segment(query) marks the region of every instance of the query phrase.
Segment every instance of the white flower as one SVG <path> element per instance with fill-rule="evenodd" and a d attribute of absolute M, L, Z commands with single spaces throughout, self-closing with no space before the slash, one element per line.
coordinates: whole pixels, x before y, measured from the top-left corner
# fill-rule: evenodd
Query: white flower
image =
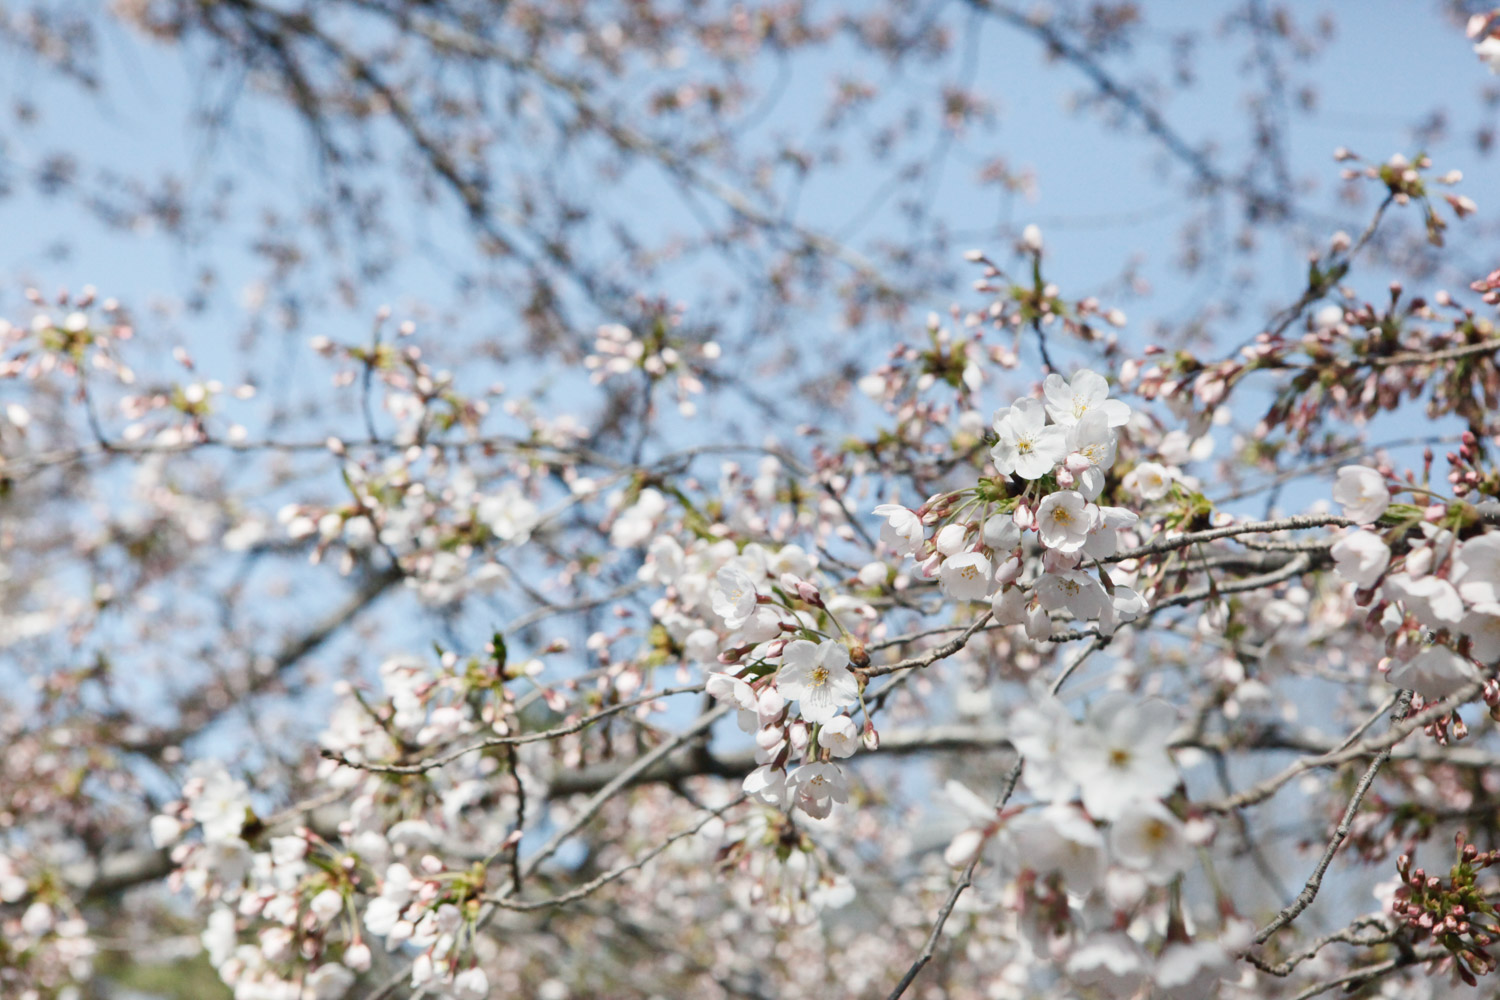
<path fill-rule="evenodd" d="M 1500 603 L 1482 603 L 1477 605 L 1466 615 L 1458 627 L 1458 631 L 1469 638 L 1474 659 L 1487 664 L 1494 664 L 1496 660 L 1500 660 Z"/>
<path fill-rule="evenodd" d="M 343 897 L 339 892 L 331 888 L 326 888 L 314 896 L 309 902 L 309 909 L 321 923 L 326 923 L 333 919 L 343 908 Z"/>
<path fill-rule="evenodd" d="M 1172 1000 L 1198 1000 L 1216 995 L 1216 985 L 1223 972 L 1228 972 L 1229 956 L 1218 942 L 1199 941 L 1191 943 L 1169 943 L 1158 956 L 1152 979 L 1153 985 Z"/>
<path fill-rule="evenodd" d="M 750 617 L 731 637 L 730 645 L 753 645 L 770 640 L 782 634 L 781 625 L 782 619 L 780 610 L 772 605 L 758 605 Z"/>
<path fill-rule="evenodd" d="M 1121 401 L 1108 399 L 1109 388 L 1107 380 L 1093 371 L 1085 369 L 1074 374 L 1071 382 L 1065 382 L 1060 374 L 1048 375 L 1043 386 L 1046 399 L 1046 410 L 1055 423 L 1066 426 L 1077 424 L 1089 411 L 1100 410 L 1105 416 L 1110 427 L 1126 425 L 1130 417 L 1130 407 Z"/>
<path fill-rule="evenodd" d="M 717 572 L 711 595 L 713 609 L 724 621 L 728 628 L 736 629 L 748 621 L 756 609 L 757 601 L 756 582 L 738 565 L 731 564 L 723 567 Z"/>
<path fill-rule="evenodd" d="M 1011 516 L 995 515 L 987 518 L 982 527 L 981 534 L 984 545 L 998 553 L 1014 549 L 1020 544 L 1021 532 Z"/>
<path fill-rule="evenodd" d="M 505 484 L 497 495 L 480 500 L 476 509 L 477 518 L 489 527 L 493 534 L 501 541 L 518 545 L 527 541 L 540 520 L 540 514 L 535 505 L 523 495 L 519 484 L 510 482 Z"/>
<path fill-rule="evenodd" d="M 904 555 L 914 553 L 923 543 L 925 536 L 924 529 L 920 519 L 915 512 L 903 506 L 892 504 L 883 504 L 875 508 L 873 513 L 886 519 L 886 523 L 881 526 L 881 542 L 898 553 Z"/>
<path fill-rule="evenodd" d="M 401 914 L 406 904 L 383 896 L 370 901 L 365 909 L 364 922 L 367 929 L 376 936 L 387 936 L 401 919 Z"/>
<path fill-rule="evenodd" d="M 1151 883 L 1165 885 L 1192 865 L 1192 850 L 1181 822 L 1160 802 L 1153 799 L 1139 799 L 1125 805 L 1112 824 L 1110 842 L 1114 857 L 1123 864 L 1141 872 Z"/>
<path fill-rule="evenodd" d="M 269 926 L 261 929 L 258 935 L 259 946 L 262 953 L 268 961 L 276 963 L 283 962 L 290 958 L 293 952 L 294 938 L 293 932 L 289 928 L 281 926 Z"/>
<path fill-rule="evenodd" d="M 1087 895 L 1100 884 L 1106 865 L 1103 836 L 1091 820 L 1073 805 L 1055 802 L 1039 812 L 1025 814 L 1008 824 L 1006 840 L 1011 845 L 1017 865 L 1043 875 L 1060 874 L 1067 890 L 1076 895 Z"/>
<path fill-rule="evenodd" d="M 1492 74 L 1500 74 L 1500 37 L 1489 35 L 1474 45 L 1474 52 L 1488 67 Z"/>
<path fill-rule="evenodd" d="M 1091 816 L 1113 821 L 1133 799 L 1165 797 L 1177 784 L 1178 776 L 1167 747 L 1176 724 L 1176 713 L 1167 703 L 1154 700 L 1139 703 L 1123 692 L 1111 692 L 1091 706 L 1085 723 L 1062 762 L 1071 777 L 1081 788 L 1083 801 Z"/>
<path fill-rule="evenodd" d="M 1038 604 L 1033 604 L 1028 608 L 1025 623 L 1025 631 L 1028 638 L 1035 642 L 1044 642 L 1052 636 L 1054 630 L 1050 617 L 1045 609 Z"/>
<path fill-rule="evenodd" d="M 1131 587 L 1116 583 L 1110 603 L 1106 608 L 1105 614 L 1100 617 L 1098 627 L 1100 634 L 1106 636 L 1113 635 L 1118 625 L 1133 621 L 1146 611 L 1147 604 L 1144 598 Z"/>
<path fill-rule="evenodd" d="M 1479 676 L 1477 667 L 1468 660 L 1459 656 L 1445 646 L 1433 645 L 1407 661 L 1393 660 L 1387 675 L 1388 682 L 1400 688 L 1415 691 L 1429 701 L 1443 699 L 1455 693 Z"/>
<path fill-rule="evenodd" d="M 941 555 L 946 557 L 955 555 L 963 550 L 967 536 L 967 525 L 951 522 L 940 529 L 933 538 L 934 549 Z"/>
<path fill-rule="evenodd" d="M 819 819 L 829 814 L 833 802 L 846 803 L 848 796 L 848 782 L 842 770 L 838 765 L 830 763 L 814 763 L 801 766 L 787 776 L 788 788 L 793 792 L 797 806 L 809 815 Z"/>
<path fill-rule="evenodd" d="M 939 584 L 945 594 L 953 600 L 967 600 L 974 601 L 987 599 L 990 593 L 992 568 L 987 557 L 977 552 L 966 552 L 943 560 L 939 573 Z"/>
<path fill-rule="evenodd" d="M 1376 470 L 1363 466 L 1346 466 L 1339 469 L 1333 491 L 1333 498 L 1344 507 L 1345 515 L 1359 524 L 1370 524 L 1376 522 L 1388 507 L 1390 497 L 1385 478 Z"/>
<path fill-rule="evenodd" d="M 1164 497 L 1170 488 L 1173 477 L 1167 468 L 1155 462 L 1141 462 L 1125 476 L 1122 482 L 1124 488 L 1134 493 L 1143 500 L 1151 501 Z"/>
<path fill-rule="evenodd" d="M 1096 990 L 1104 997 L 1124 999 L 1133 996 L 1138 992 L 1146 977 L 1146 956 L 1142 948 L 1124 933 L 1104 933 L 1090 937 L 1073 950 L 1066 967 L 1069 978 L 1076 984 L 1087 989 Z"/>
<path fill-rule="evenodd" d="M 1076 491 L 1067 490 L 1051 494 L 1043 499 L 1037 510 L 1036 520 L 1038 533 L 1044 545 L 1059 552 L 1076 552 L 1083 547 L 1094 524 L 1094 517 L 1085 498 Z"/>
<path fill-rule="evenodd" d="M 631 548 L 645 541 L 655 532 L 655 522 L 667 511 L 667 501 L 661 493 L 653 488 L 647 488 L 642 490 L 635 504 L 620 513 L 611 529 L 610 542 L 616 548 Z"/>
<path fill-rule="evenodd" d="M 202 791 L 190 799 L 192 815 L 201 825 L 205 843 L 221 843 L 238 839 L 243 828 L 250 805 L 248 789 L 244 783 L 230 777 L 221 765 L 205 764 L 200 767 L 195 765 L 193 774 L 203 780 Z"/>
<path fill-rule="evenodd" d="M 1369 531 L 1357 530 L 1345 535 L 1331 548 L 1331 554 L 1335 561 L 1335 571 L 1361 588 L 1373 587 L 1388 567 L 1391 555 L 1390 549 L 1379 536 Z"/>
<path fill-rule="evenodd" d="M 306 857 L 308 850 L 308 841 L 302 836 L 283 836 L 270 838 L 270 844 L 272 861 L 277 866 L 296 866 Z"/>
<path fill-rule="evenodd" d="M 811 723 L 828 723 L 842 708 L 857 703 L 859 693 L 858 682 L 848 668 L 848 651 L 843 645 L 830 640 L 817 644 L 799 639 L 787 644 L 782 656 L 783 663 L 777 674 L 777 685 L 785 699 L 799 701 L 801 716 Z"/>
<path fill-rule="evenodd" d="M 1036 583 L 1036 594 L 1038 602 L 1049 611 L 1065 609 L 1076 618 L 1094 620 L 1100 618 L 1109 604 L 1109 598 L 1101 584 L 1088 574 L 1077 571 L 1068 571 L 1057 573 L 1046 573 Z"/>
<path fill-rule="evenodd" d="M 457 1000 L 484 1000 L 489 996 L 490 988 L 486 975 L 482 968 L 476 966 L 458 973 L 453 980 L 452 990 Z"/>
<path fill-rule="evenodd" d="M 1043 801 L 1066 800 L 1072 796 L 1076 784 L 1064 764 L 1078 738 L 1079 727 L 1067 709 L 1055 698 L 1049 697 L 1016 710 L 1011 719 L 1008 737 L 1015 748 L 1025 759 L 1021 780 L 1032 794 Z"/>
<path fill-rule="evenodd" d="M 783 770 L 766 764 L 751 771 L 742 782 L 742 789 L 746 794 L 763 803 L 779 808 L 785 808 L 788 793 L 786 775 Z"/>
<path fill-rule="evenodd" d="M 1114 465 L 1116 453 L 1116 437 L 1109 425 L 1108 418 L 1103 410 L 1097 408 L 1088 411 L 1071 429 L 1069 435 L 1069 468 L 1073 469 L 1074 456 L 1087 463 L 1087 467 L 1077 472 L 1080 491 L 1090 500 L 1096 499 L 1102 490 L 1105 480 L 1105 472 Z"/>
<path fill-rule="evenodd" d="M 1132 527 L 1139 521 L 1139 516 L 1126 508 L 1107 506 L 1096 506 L 1097 517 L 1082 549 L 1083 555 L 1091 559 L 1104 559 L 1114 555 L 1119 549 L 1119 531 Z"/>
<path fill-rule="evenodd" d="M 226 907 L 220 906 L 211 913 L 207 921 L 207 925 L 201 936 L 201 941 L 208 954 L 210 964 L 216 968 L 223 964 L 233 955 L 238 943 L 236 928 L 236 919 L 234 911 Z"/>
<path fill-rule="evenodd" d="M 1427 575 L 1416 579 L 1406 573 L 1394 573 L 1387 575 L 1381 589 L 1382 595 L 1388 599 L 1401 601 L 1407 611 L 1430 628 L 1439 629 L 1457 625 L 1464 613 L 1463 603 L 1459 592 L 1449 581 Z"/>
<path fill-rule="evenodd" d="M 153 815 L 149 823 L 150 838 L 154 847 L 161 849 L 169 847 L 176 843 L 184 831 L 183 825 L 176 817 L 158 814 Z"/>
<path fill-rule="evenodd" d="M 1001 475 L 1017 474 L 1028 480 L 1035 480 L 1045 475 L 1067 455 L 1067 432 L 1063 427 L 1045 425 L 1046 415 L 1042 402 L 1030 398 L 1017 401 L 1003 416 L 998 415 L 993 427 L 1000 440 L 991 448 L 991 458 Z"/>
<path fill-rule="evenodd" d="M 854 721 L 848 715 L 839 715 L 823 725 L 820 729 L 818 737 L 818 745 L 829 750 L 834 757 L 845 758 L 853 755 L 861 744 L 859 730 Z"/>
<path fill-rule="evenodd" d="M 1457 554 L 1454 578 L 1464 599 L 1472 603 L 1487 603 L 1500 602 L 1500 533 L 1490 532 L 1463 542 Z"/>
<path fill-rule="evenodd" d="M 345 995 L 353 984 L 356 977 L 352 970 L 340 964 L 325 964 L 308 973 L 305 980 L 305 987 L 312 992 L 310 1000 L 337 1000 Z"/>

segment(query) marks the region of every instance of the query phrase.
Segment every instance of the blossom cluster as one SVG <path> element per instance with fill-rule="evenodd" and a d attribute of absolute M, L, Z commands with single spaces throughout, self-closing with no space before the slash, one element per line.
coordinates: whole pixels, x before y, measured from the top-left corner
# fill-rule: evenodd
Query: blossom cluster
<path fill-rule="evenodd" d="M 1385 641 L 1388 655 L 1380 664 L 1391 684 L 1411 690 L 1430 702 L 1446 698 L 1486 677 L 1500 657 L 1500 535 L 1490 532 L 1460 538 L 1463 515 L 1461 507 L 1455 521 L 1445 504 L 1391 506 L 1392 492 L 1402 488 L 1375 468 L 1349 465 L 1340 469 L 1332 496 L 1357 525 L 1331 547 L 1336 572 L 1355 586 L 1359 603 L 1367 606 Z M 1486 689 L 1486 699 L 1500 705 L 1492 685 Z"/>
<path fill-rule="evenodd" d="M 354 795 L 345 820 L 327 831 L 256 816 L 251 788 L 216 762 L 196 764 L 179 800 L 151 820 L 152 840 L 172 850 L 174 881 L 211 909 L 202 939 L 210 961 L 238 1000 L 339 1000 L 372 964 L 371 940 L 412 956 L 411 986 L 458 1000 L 478 1000 L 490 994 L 485 972 L 473 959 L 474 929 L 485 876 L 462 863 L 449 867 L 460 842 L 506 842 L 518 811 L 516 794 L 495 794 L 499 765 L 493 757 L 464 756 L 425 772 L 421 802 L 397 791 L 388 776 L 350 766 L 389 760 L 399 746 L 418 751 L 444 747 L 477 734 L 505 735 L 514 724 L 508 698 L 494 699 L 502 677 L 538 676 L 540 662 L 528 661 L 500 674 L 447 653 L 436 673 L 416 657 L 395 656 L 380 666 L 384 699 L 375 703 L 349 689 L 321 740 L 329 758 L 318 767 L 328 785 Z M 531 767 L 521 761 L 512 781 L 530 780 Z"/>
<path fill-rule="evenodd" d="M 884 519 L 882 541 L 895 552 L 919 559 L 924 576 L 936 577 L 943 594 L 956 601 L 989 601 L 996 622 L 1025 626 L 1029 637 L 1042 641 L 1053 635 L 1053 612 L 1096 623 L 1100 634 L 1107 635 L 1145 611 L 1145 602 L 1132 586 L 1130 574 L 1118 569 L 1091 574 L 1083 563 L 1112 557 L 1140 517 L 1127 508 L 1098 503 L 1117 453 L 1117 429 L 1130 422 L 1130 408 L 1122 401 L 1110 399 L 1107 380 L 1090 370 L 1081 370 L 1069 381 L 1054 373 L 1044 381 L 1044 400 L 1025 398 L 996 413 L 993 428 L 997 439 L 989 453 L 998 478 L 984 481 L 976 489 L 935 497 L 917 511 L 889 503 L 875 509 Z M 1138 475 L 1143 495 L 1164 496 L 1167 473 L 1157 465 Z M 1042 550 L 1041 573 L 1029 574 L 1021 539 L 1033 533 Z M 941 524 L 931 540 L 925 535 L 928 524 Z"/>

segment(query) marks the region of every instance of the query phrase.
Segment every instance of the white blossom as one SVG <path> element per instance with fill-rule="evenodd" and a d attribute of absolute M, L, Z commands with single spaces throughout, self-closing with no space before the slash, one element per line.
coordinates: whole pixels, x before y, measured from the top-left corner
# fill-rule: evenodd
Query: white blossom
<path fill-rule="evenodd" d="M 1039 578 L 1036 585 L 1036 594 L 1038 602 L 1049 611 L 1066 610 L 1077 619 L 1095 620 L 1103 616 L 1110 601 L 1100 582 L 1087 574 L 1076 570 L 1056 573 L 1047 573 Z"/>
<path fill-rule="evenodd" d="M 1474 606 L 1465 616 L 1458 626 L 1459 633 L 1469 638 L 1473 657 L 1482 663 L 1493 665 L 1500 657 L 1500 603 L 1482 603 Z"/>
<path fill-rule="evenodd" d="M 902 556 L 912 554 L 921 546 L 925 538 L 925 533 L 921 520 L 914 512 L 903 506 L 892 504 L 883 504 L 875 508 L 873 513 L 886 519 L 881 528 L 881 542 Z"/>
<path fill-rule="evenodd" d="M 1091 706 L 1074 744 L 1064 756 L 1063 763 L 1071 778 L 1080 786 L 1084 805 L 1092 816 L 1111 821 L 1118 816 L 1134 800 L 1166 797 L 1176 785 L 1179 777 L 1167 748 L 1176 723 L 1176 712 L 1165 702 L 1154 700 L 1140 702 L 1121 692 L 1110 692 Z"/>
<path fill-rule="evenodd" d="M 1479 676 L 1477 667 L 1445 646 L 1434 644 L 1408 660 L 1393 660 L 1387 674 L 1387 681 L 1399 688 L 1412 690 L 1429 700 L 1440 700 L 1456 693 Z"/>
<path fill-rule="evenodd" d="M 1060 552 L 1075 552 L 1083 547 L 1094 524 L 1094 514 L 1084 496 L 1074 490 L 1056 492 L 1045 497 L 1037 509 L 1037 529 L 1043 545 Z"/>
<path fill-rule="evenodd" d="M 755 580 L 739 566 L 731 564 L 720 568 L 715 577 L 715 584 L 711 592 L 713 611 L 722 618 L 729 629 L 736 629 L 749 620 L 757 606 L 757 592 Z"/>
<path fill-rule="evenodd" d="M 811 763 L 799 767 L 788 775 L 787 783 L 798 807 L 815 818 L 822 818 L 830 813 L 832 804 L 848 802 L 848 782 L 840 766 L 830 763 Z"/>
<path fill-rule="evenodd" d="M 1070 428 L 1068 465 L 1071 469 L 1076 457 L 1086 465 L 1075 472 L 1078 478 L 1078 489 L 1089 500 L 1095 500 L 1102 491 L 1105 481 L 1105 472 L 1114 465 L 1116 453 L 1116 437 L 1110 427 L 1107 415 L 1102 409 L 1095 408 L 1088 411 Z"/>
<path fill-rule="evenodd" d="M 1336 572 L 1361 588 L 1373 587 L 1388 567 L 1391 555 L 1390 549 L 1378 535 L 1368 531 L 1356 530 L 1344 535 L 1331 549 Z"/>
<path fill-rule="evenodd" d="M 1454 579 L 1463 598 L 1470 603 L 1500 603 L 1500 532 L 1490 532 L 1462 542 L 1455 558 Z"/>
<path fill-rule="evenodd" d="M 1173 477 L 1168 469 L 1162 465 L 1154 462 L 1140 462 L 1124 478 L 1122 482 L 1123 487 L 1145 501 L 1157 500 L 1165 496 L 1170 489 Z"/>
<path fill-rule="evenodd" d="M 1474 45 L 1474 51 L 1478 58 L 1486 64 L 1492 74 L 1500 74 L 1500 37 L 1489 35 Z"/>
<path fill-rule="evenodd" d="M 1375 470 L 1365 466 L 1346 466 L 1339 469 L 1333 491 L 1333 499 L 1343 506 L 1345 515 L 1359 524 L 1371 524 L 1377 521 L 1388 507 L 1390 498 L 1385 477 Z"/>
<path fill-rule="evenodd" d="M 1067 455 L 1067 430 L 1057 425 L 1045 425 L 1046 413 L 1040 401 L 1028 398 L 1017 401 L 1004 414 L 997 414 L 994 429 L 999 439 L 990 452 L 992 460 L 1001 475 L 1016 474 L 1027 480 L 1035 480 L 1047 474 Z"/>
<path fill-rule="evenodd" d="M 1044 875 L 1059 874 L 1068 892 L 1081 896 L 1089 894 L 1100 884 L 1106 865 L 1104 837 L 1094 823 L 1075 806 L 1056 801 L 1042 810 L 1024 814 L 1009 823 L 1005 837 L 1012 850 L 1016 865 Z"/>
<path fill-rule="evenodd" d="M 1140 872 L 1153 884 L 1164 885 L 1189 868 L 1192 862 L 1192 849 L 1187 839 L 1183 825 L 1161 802 L 1153 799 L 1137 799 L 1125 804 L 1112 823 L 1110 837 L 1111 852 L 1119 862 Z"/>
<path fill-rule="evenodd" d="M 824 723 L 829 721 L 843 708 L 857 702 L 859 692 L 857 680 L 848 668 L 848 650 L 841 644 L 830 640 L 817 644 L 799 639 L 788 643 L 782 655 L 782 664 L 777 675 L 777 685 L 785 698 L 799 701 L 800 715 L 810 723 Z"/>
<path fill-rule="evenodd" d="M 830 751 L 834 757 L 845 758 L 852 756 L 861 745 L 860 732 L 854 720 L 846 715 L 839 715 L 821 726 L 818 737 L 818 745 Z"/>
<path fill-rule="evenodd" d="M 1061 375 L 1054 373 L 1047 376 L 1043 385 L 1047 412 L 1055 423 L 1069 427 L 1080 422 L 1085 415 L 1096 410 L 1102 413 L 1111 427 L 1123 426 L 1130 420 L 1130 407 L 1122 401 L 1108 399 L 1109 389 L 1107 379 L 1090 370 L 1084 369 L 1075 373 L 1070 381 L 1065 381 Z"/>
<path fill-rule="evenodd" d="M 1069 978 L 1078 985 L 1086 989 L 1099 991 L 1100 995 L 1117 1000 L 1133 997 L 1144 983 L 1147 972 L 1147 957 L 1143 949 L 1126 934 L 1117 932 L 1098 934 L 1087 938 L 1069 955 L 1066 967 Z"/>
<path fill-rule="evenodd" d="M 991 589 L 991 566 L 987 557 L 977 552 L 966 552 L 944 559 L 939 572 L 939 583 L 946 596 L 957 601 L 975 601 L 988 599 Z"/>

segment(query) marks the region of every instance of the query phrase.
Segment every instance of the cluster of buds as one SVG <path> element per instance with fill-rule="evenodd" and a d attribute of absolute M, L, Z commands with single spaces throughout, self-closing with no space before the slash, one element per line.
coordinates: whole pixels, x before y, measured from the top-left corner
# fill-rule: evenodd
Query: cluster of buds
<path fill-rule="evenodd" d="M 1474 432 L 1465 430 L 1462 435 L 1458 450 L 1448 452 L 1446 456 L 1450 469 L 1447 477 L 1455 496 L 1463 496 L 1473 491 L 1492 495 L 1500 494 L 1500 475 L 1493 471 L 1486 472 L 1478 466 L 1482 456 L 1480 443 Z"/>
<path fill-rule="evenodd" d="M 1424 734 L 1430 738 L 1439 746 L 1448 746 L 1469 736 L 1469 729 L 1457 711 L 1440 717 L 1424 727 Z M 1420 694 L 1414 694 L 1412 705 L 1412 712 L 1420 711 L 1426 703 Z"/>
<path fill-rule="evenodd" d="M 1496 269 L 1488 274 L 1485 278 L 1474 281 L 1470 285 L 1471 290 L 1482 293 L 1484 302 L 1491 305 L 1500 304 L 1500 269 Z"/>
<path fill-rule="evenodd" d="M 1391 904 L 1392 912 L 1419 936 L 1430 935 L 1454 955 L 1458 975 L 1471 986 L 1476 985 L 1477 976 L 1488 974 L 1496 968 L 1497 962 L 1485 949 L 1500 937 L 1500 931 L 1492 922 L 1497 912 L 1477 884 L 1478 873 L 1500 862 L 1500 850 L 1481 851 L 1460 832 L 1456 835 L 1457 859 L 1446 881 L 1441 876 L 1428 874 L 1423 868 L 1413 868 L 1410 856 L 1404 853 L 1396 860 L 1401 883 Z"/>
<path fill-rule="evenodd" d="M 696 404 L 689 398 L 705 391 L 702 377 L 711 363 L 721 356 L 721 348 L 713 340 L 696 343 L 670 336 L 683 323 L 680 311 L 658 307 L 641 335 L 618 323 L 602 325 L 597 331 L 594 352 L 585 357 L 584 365 L 590 372 L 590 381 L 596 385 L 634 371 L 643 371 L 653 382 L 673 375 L 679 412 L 691 418 L 696 412 Z"/>
<path fill-rule="evenodd" d="M 1383 163 L 1368 163 L 1361 169 L 1346 167 L 1343 171 L 1343 178 L 1350 180 L 1362 176 L 1379 181 L 1385 185 L 1391 198 L 1396 204 L 1404 205 L 1416 200 L 1424 207 L 1429 242 L 1436 246 L 1442 246 L 1442 232 L 1447 225 L 1434 211 L 1429 200 L 1429 183 L 1452 185 L 1462 181 L 1462 173 L 1455 169 L 1435 177 L 1424 176 L 1423 172 L 1431 167 L 1432 161 L 1426 154 L 1419 154 L 1414 161 L 1396 153 Z M 1459 219 L 1478 211 L 1473 199 L 1447 192 L 1443 197 Z M 1359 161 L 1359 156 L 1341 147 L 1334 155 L 1341 162 Z"/>
<path fill-rule="evenodd" d="M 1487 707 L 1490 718 L 1495 721 L 1500 722 L 1500 680 L 1491 677 L 1485 684 L 1481 694 L 1481 698 Z"/>

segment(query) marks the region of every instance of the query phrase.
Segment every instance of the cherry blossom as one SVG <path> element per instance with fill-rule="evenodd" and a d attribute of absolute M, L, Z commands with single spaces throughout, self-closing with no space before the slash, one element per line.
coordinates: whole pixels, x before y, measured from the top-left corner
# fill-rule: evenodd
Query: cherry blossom
<path fill-rule="evenodd" d="M 1166 496 L 1171 486 L 1173 478 L 1168 469 L 1161 464 L 1147 461 L 1138 463 L 1123 479 L 1123 486 L 1144 501 L 1159 500 Z"/>
<path fill-rule="evenodd" d="M 945 594 L 953 600 L 986 600 L 991 592 L 991 566 L 988 558 L 979 552 L 966 552 L 944 559 L 939 570 L 939 581 Z"/>
<path fill-rule="evenodd" d="M 1179 777 L 1167 748 L 1176 725 L 1175 711 L 1162 701 L 1138 702 L 1123 693 L 1110 693 L 1090 707 L 1084 724 L 1078 735 L 1076 749 L 1066 758 L 1068 773 L 1081 789 L 1083 802 L 1091 815 L 1110 820 L 1118 818 L 1133 801 L 1165 796 L 1176 786 Z"/>
<path fill-rule="evenodd" d="M 1075 373 L 1070 381 L 1055 373 L 1048 375 L 1044 383 L 1047 413 L 1057 424 L 1070 427 L 1079 424 L 1088 413 L 1097 412 L 1104 416 L 1109 427 L 1124 426 L 1130 419 L 1130 407 L 1122 401 L 1109 399 L 1109 388 L 1107 379 L 1090 370 L 1084 369 Z"/>
<path fill-rule="evenodd" d="M 1333 492 L 1333 499 L 1342 505 L 1346 516 L 1361 524 L 1374 524 L 1388 508 L 1390 499 L 1385 477 L 1375 470 L 1364 466 L 1346 466 L 1339 469 Z"/>
<path fill-rule="evenodd" d="M 1453 695 L 1478 678 L 1478 669 L 1471 662 L 1444 646 L 1434 645 L 1405 660 L 1393 659 L 1386 675 L 1387 681 L 1398 687 L 1412 690 L 1431 700 L 1438 700 Z"/>
<path fill-rule="evenodd" d="M 881 529 L 881 542 L 901 556 L 916 552 L 924 540 L 925 534 L 921 519 L 911 510 L 895 504 L 884 504 L 876 507 L 873 512 L 886 520 Z"/>
<path fill-rule="evenodd" d="M 782 664 L 777 673 L 778 688 L 786 699 L 798 701 L 801 717 L 812 723 L 829 723 L 841 709 L 855 703 L 859 695 L 858 682 L 850 671 L 848 651 L 842 644 L 830 640 L 815 644 L 807 640 L 797 639 L 788 644 L 782 655 Z"/>
<path fill-rule="evenodd" d="M 990 451 L 991 459 L 1002 475 L 1015 474 L 1027 480 L 1035 480 L 1047 474 L 1066 456 L 1068 447 L 1067 431 L 1062 426 L 1046 425 L 1046 411 L 1041 401 L 1027 398 L 1013 403 L 1008 410 L 996 414 L 994 428 L 999 440 Z"/>
<path fill-rule="evenodd" d="M 1039 506 L 1037 512 L 1037 531 L 1044 545 L 1059 552 L 1074 552 L 1083 548 L 1096 524 L 1097 510 L 1077 491 L 1066 490 L 1048 495 Z"/>
<path fill-rule="evenodd" d="M 1366 531 L 1351 531 L 1334 544 L 1331 551 L 1338 573 L 1362 588 L 1370 588 L 1377 584 L 1390 563 L 1391 553 L 1389 546 L 1376 534 Z"/>
<path fill-rule="evenodd" d="M 1193 862 L 1193 854 L 1180 821 L 1159 801 L 1148 799 L 1136 799 L 1123 806 L 1111 825 L 1110 846 L 1113 856 L 1127 866 L 1141 872 L 1148 880 L 1156 884 L 1165 884 L 1189 868 Z"/>

